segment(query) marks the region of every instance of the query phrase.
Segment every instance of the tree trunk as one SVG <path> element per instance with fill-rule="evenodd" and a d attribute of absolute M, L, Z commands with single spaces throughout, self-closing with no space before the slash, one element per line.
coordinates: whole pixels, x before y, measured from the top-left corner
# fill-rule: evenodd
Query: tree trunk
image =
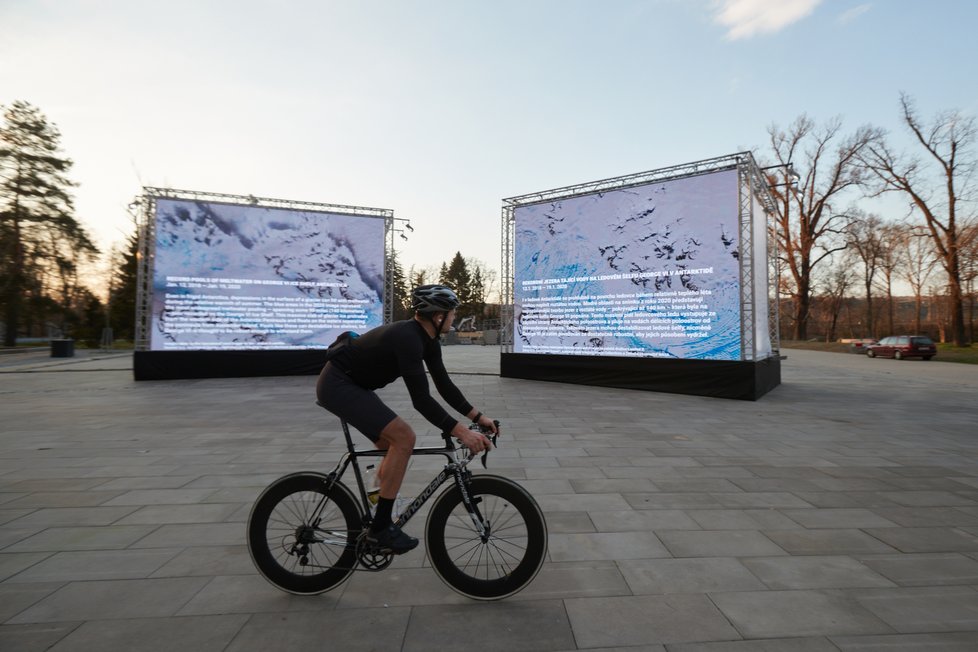
<path fill-rule="evenodd" d="M 922 296 L 919 291 L 915 293 L 915 309 L 914 332 L 919 334 L 921 331 L 921 322 L 922 300 Z"/>

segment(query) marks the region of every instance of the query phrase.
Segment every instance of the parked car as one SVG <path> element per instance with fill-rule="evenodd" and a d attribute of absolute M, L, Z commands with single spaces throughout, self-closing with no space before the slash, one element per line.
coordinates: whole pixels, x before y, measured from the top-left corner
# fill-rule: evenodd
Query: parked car
<path fill-rule="evenodd" d="M 849 345 L 850 352 L 860 354 L 864 353 L 869 345 L 877 344 L 878 340 L 871 338 L 864 338 L 860 339 L 846 339 L 840 340 L 841 343 Z"/>
<path fill-rule="evenodd" d="M 911 357 L 920 357 L 924 360 L 929 360 L 938 353 L 935 343 L 927 336 L 918 336 L 902 335 L 885 337 L 876 344 L 866 346 L 866 353 L 868 357 L 892 357 L 898 360 Z"/>

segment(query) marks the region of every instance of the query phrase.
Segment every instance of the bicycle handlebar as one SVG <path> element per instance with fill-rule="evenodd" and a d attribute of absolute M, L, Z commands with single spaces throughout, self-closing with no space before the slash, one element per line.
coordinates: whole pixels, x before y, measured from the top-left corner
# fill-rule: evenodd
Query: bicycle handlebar
<path fill-rule="evenodd" d="M 469 424 L 469 429 L 473 431 L 478 431 L 488 437 L 495 448 L 499 432 L 500 422 L 497 420 L 493 420 L 496 427 L 496 433 L 493 435 L 491 430 L 482 427 L 476 423 Z M 471 450 L 466 447 L 466 453 L 464 461 L 467 465 L 475 456 Z M 491 449 L 486 449 L 481 456 L 481 461 L 484 468 L 487 468 L 487 457 Z"/>

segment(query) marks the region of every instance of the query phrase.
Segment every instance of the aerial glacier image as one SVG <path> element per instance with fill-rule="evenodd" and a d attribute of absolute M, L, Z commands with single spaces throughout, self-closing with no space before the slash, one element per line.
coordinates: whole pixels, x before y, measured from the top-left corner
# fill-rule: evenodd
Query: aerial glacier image
<path fill-rule="evenodd" d="M 516 207 L 514 211 L 515 250 L 514 255 L 514 352 L 558 354 L 729 360 L 741 360 L 738 204 L 738 171 L 727 170 Z"/>
<path fill-rule="evenodd" d="M 302 349 L 327 347 L 340 332 L 347 330 L 363 331 L 383 323 L 385 218 L 243 205 L 158 198 L 156 204 L 151 350 L 226 349 Z"/>

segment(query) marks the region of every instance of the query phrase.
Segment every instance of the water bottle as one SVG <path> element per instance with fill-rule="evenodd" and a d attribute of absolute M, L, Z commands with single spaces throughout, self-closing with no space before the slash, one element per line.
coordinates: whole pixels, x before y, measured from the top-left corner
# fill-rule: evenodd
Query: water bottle
<path fill-rule="evenodd" d="M 367 491 L 367 497 L 370 504 L 375 507 L 379 499 L 379 493 L 380 489 L 378 475 L 374 472 L 375 466 L 372 464 L 367 466 L 364 475 L 364 485 Z"/>

